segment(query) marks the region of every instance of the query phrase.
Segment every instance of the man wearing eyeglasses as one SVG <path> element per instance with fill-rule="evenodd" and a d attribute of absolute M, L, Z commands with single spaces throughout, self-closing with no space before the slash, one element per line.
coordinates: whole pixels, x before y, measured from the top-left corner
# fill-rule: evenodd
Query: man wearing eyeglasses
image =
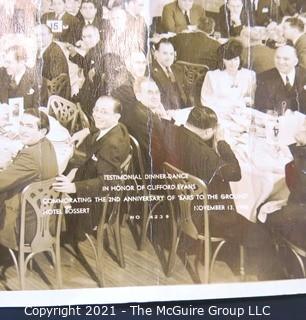
<path fill-rule="evenodd" d="M 57 182 L 54 185 L 54 189 L 59 192 L 65 192 L 69 194 L 74 198 L 88 198 L 101 197 L 107 194 L 102 191 L 102 187 L 109 187 L 117 182 L 105 179 L 105 175 L 113 175 L 120 174 L 120 166 L 126 159 L 130 152 L 130 140 L 128 132 L 125 126 L 119 123 L 121 109 L 121 105 L 119 101 L 109 96 L 102 96 L 97 101 L 93 110 L 92 115 L 94 123 L 94 128 L 90 129 L 85 129 L 75 134 L 72 138 L 72 142 L 78 142 L 79 148 L 67 167 L 74 168 L 67 176 L 62 175 L 56 178 Z M 91 204 L 78 203 L 74 206 L 81 210 L 89 208 L 86 213 L 90 214 L 90 218 L 85 214 L 72 216 L 68 224 L 68 228 L 72 233 L 80 235 L 84 234 L 84 229 L 87 233 L 94 228 L 98 223 L 100 211 L 95 211 Z"/>
<path fill-rule="evenodd" d="M 19 222 L 18 218 L 20 214 L 20 193 L 25 187 L 31 183 L 55 177 L 58 173 L 58 168 L 56 154 L 52 144 L 45 136 L 49 131 L 49 120 L 47 115 L 42 112 L 29 110 L 22 117 L 20 123 L 19 137 L 24 147 L 13 160 L 9 162 L 3 171 L 0 171 L 0 243 L 11 248 L 15 248 L 17 244 L 16 238 L 19 231 Z M 27 228 L 27 232 L 25 236 L 26 241 L 31 241 L 35 231 L 36 222 L 34 216 L 27 213 L 26 216 Z"/>

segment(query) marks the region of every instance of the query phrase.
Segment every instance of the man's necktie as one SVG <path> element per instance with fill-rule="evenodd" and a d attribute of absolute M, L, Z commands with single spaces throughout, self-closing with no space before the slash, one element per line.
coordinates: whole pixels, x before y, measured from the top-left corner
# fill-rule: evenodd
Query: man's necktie
<path fill-rule="evenodd" d="M 190 25 L 191 24 L 190 21 L 189 17 L 187 13 L 187 12 L 186 10 L 184 14 L 186 21 L 187 25 Z"/>
<path fill-rule="evenodd" d="M 14 89 L 18 86 L 17 85 L 16 81 L 14 77 L 11 77 L 10 82 L 10 86 L 13 90 Z"/>
<path fill-rule="evenodd" d="M 285 86 L 288 92 L 289 91 L 292 89 L 292 85 L 291 84 L 288 76 L 286 74 L 286 80 L 285 78 L 286 81 Z"/>
<path fill-rule="evenodd" d="M 171 82 L 175 82 L 176 80 L 174 75 L 170 67 L 165 68 L 167 69 L 168 77 L 171 81 Z"/>

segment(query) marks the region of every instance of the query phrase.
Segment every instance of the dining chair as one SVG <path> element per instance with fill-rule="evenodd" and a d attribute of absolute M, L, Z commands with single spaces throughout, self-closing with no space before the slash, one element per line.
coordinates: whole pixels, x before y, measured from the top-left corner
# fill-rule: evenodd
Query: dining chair
<path fill-rule="evenodd" d="M 90 244 L 95 256 L 97 274 L 99 286 L 102 287 L 104 286 L 104 262 L 103 264 L 104 256 L 104 236 L 106 230 L 110 231 L 113 237 L 117 254 L 118 262 L 121 268 L 125 268 L 125 263 L 122 243 L 120 227 L 120 217 L 123 194 L 124 193 L 121 189 L 120 191 L 116 191 L 106 195 L 106 200 L 102 206 L 101 213 L 96 231 L 96 245 L 94 241 L 91 236 L 87 233 L 85 235 Z M 120 174 L 127 174 L 129 170 L 131 164 L 132 156 L 132 151 L 127 157 L 125 161 L 121 164 L 120 169 Z M 110 197 L 120 199 L 120 201 L 109 202 Z M 124 186 L 125 182 L 124 180 L 118 180 L 119 186 Z"/>
<path fill-rule="evenodd" d="M 41 181 L 33 183 L 24 188 L 21 194 L 21 213 L 19 235 L 19 245 L 15 248 L 9 248 L 18 276 L 21 290 L 25 289 L 25 276 L 28 264 L 37 253 L 48 252 L 51 254 L 52 261 L 55 267 L 57 288 L 62 288 L 61 260 L 60 251 L 60 242 L 61 224 L 63 212 L 62 199 L 66 196 L 53 190 L 52 185 L 56 179 L 48 179 L 50 180 Z"/>
<path fill-rule="evenodd" d="M 175 62 L 174 67 L 180 75 L 183 81 L 183 85 L 184 91 L 188 99 L 189 104 L 192 106 L 200 104 L 201 88 L 206 74 L 209 69 L 208 65 L 201 64 L 197 64 L 179 60 Z"/>
<path fill-rule="evenodd" d="M 74 103 L 59 96 L 54 95 L 49 98 L 47 108 L 48 114 L 55 116 L 58 121 L 66 128 L 67 128 L 70 134 L 72 134 L 77 131 L 85 127 L 89 127 L 89 122 L 85 114 L 82 110 L 79 104 L 74 104 Z"/>
<path fill-rule="evenodd" d="M 133 174 L 140 174 L 141 179 L 139 179 L 141 184 L 146 187 L 140 191 L 144 196 L 148 196 L 148 192 L 146 186 L 144 163 L 139 143 L 135 137 L 130 134 L 130 142 L 133 150 L 132 155 L 133 155 L 132 160 L 130 172 Z M 141 204 L 143 204 L 141 229 L 140 232 L 140 240 L 138 246 L 139 250 L 143 250 L 146 241 L 147 231 L 149 220 L 149 205 L 147 201 L 146 201 Z M 131 214 L 131 205 L 128 203 L 127 215 Z M 138 179 L 133 179 L 134 183 L 136 187 L 139 185 Z M 126 217 L 124 217 L 122 222 L 126 222 Z"/>
<path fill-rule="evenodd" d="M 58 76 L 54 78 L 51 80 L 47 80 L 47 85 L 48 97 L 49 97 L 53 95 L 57 95 L 62 97 L 68 100 L 71 96 L 70 82 L 69 75 L 65 73 L 63 73 Z"/>
<path fill-rule="evenodd" d="M 187 186 L 179 189 L 177 188 L 171 191 L 167 190 L 168 196 L 170 197 L 174 197 L 174 199 L 168 201 L 170 212 L 171 226 L 172 230 L 171 235 L 171 239 L 167 270 L 167 276 L 170 276 L 173 270 L 175 264 L 178 245 L 182 234 L 186 234 L 193 239 L 202 241 L 204 246 L 204 283 L 209 283 L 216 259 L 221 249 L 226 242 L 225 238 L 219 237 L 214 237 L 209 225 L 209 214 L 207 208 L 207 186 L 201 179 L 186 173 L 170 164 L 164 161 L 163 166 L 163 171 L 167 174 L 166 183 L 170 185 L 174 184 L 183 186 Z M 192 217 L 193 207 L 195 198 L 199 198 L 203 207 L 203 230 L 198 230 L 193 222 Z M 243 279 L 244 277 L 244 248 L 240 245 L 240 274 Z M 217 246 L 213 251 L 212 247 L 213 242 Z M 195 185 L 195 189 L 187 188 L 191 185 Z M 170 177 L 175 176 L 175 180 Z M 185 178 L 179 178 L 184 176 L 188 176 Z"/>

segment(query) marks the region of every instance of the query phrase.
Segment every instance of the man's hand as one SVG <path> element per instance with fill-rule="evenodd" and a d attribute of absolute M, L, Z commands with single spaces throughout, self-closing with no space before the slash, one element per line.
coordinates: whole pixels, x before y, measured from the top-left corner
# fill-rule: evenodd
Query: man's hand
<path fill-rule="evenodd" d="M 70 139 L 70 143 L 74 143 L 77 142 L 76 145 L 77 148 L 85 139 L 90 133 L 90 130 L 87 128 L 85 128 L 81 130 L 73 134 L 73 135 Z"/>
<path fill-rule="evenodd" d="M 52 185 L 54 190 L 58 192 L 62 192 L 70 194 L 72 193 L 76 193 L 76 187 L 74 182 L 73 184 L 70 180 L 70 179 L 63 175 L 60 175 L 60 176 L 56 178 L 56 182 Z"/>
<path fill-rule="evenodd" d="M 94 68 L 91 68 L 88 73 L 88 77 L 91 82 L 93 82 L 94 76 L 95 78 L 96 73 Z"/>
<path fill-rule="evenodd" d="M 69 44 L 68 46 L 67 44 L 67 50 L 69 51 L 69 55 L 73 57 L 77 54 L 77 50 L 76 49 L 73 45 Z"/>

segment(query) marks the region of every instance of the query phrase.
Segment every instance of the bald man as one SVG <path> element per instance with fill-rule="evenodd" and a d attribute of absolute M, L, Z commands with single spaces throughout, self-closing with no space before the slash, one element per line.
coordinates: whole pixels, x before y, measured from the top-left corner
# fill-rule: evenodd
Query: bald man
<path fill-rule="evenodd" d="M 297 110 L 305 114 L 306 112 L 306 69 L 297 66 L 298 62 L 296 51 L 293 47 L 287 45 L 278 48 L 275 53 L 274 60 L 275 68 L 261 73 L 257 78 L 257 87 L 255 95 L 255 104 L 256 108 L 264 112 L 268 110 L 275 110 L 281 115 L 288 109 Z"/>

